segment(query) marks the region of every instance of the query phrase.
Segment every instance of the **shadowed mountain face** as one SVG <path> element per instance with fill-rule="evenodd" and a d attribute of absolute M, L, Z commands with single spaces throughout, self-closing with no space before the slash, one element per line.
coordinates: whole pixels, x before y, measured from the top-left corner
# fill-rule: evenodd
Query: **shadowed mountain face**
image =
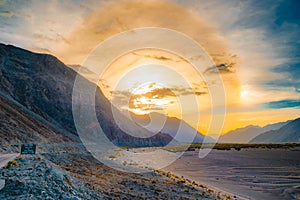
<path fill-rule="evenodd" d="M 0 44 L 0 94 L 18 103 L 26 109 L 36 114 L 35 118 L 40 118 L 46 121 L 52 128 L 68 136 L 76 138 L 77 134 L 72 113 L 72 96 L 73 86 L 77 73 L 65 65 L 56 58 L 50 55 L 33 53 L 13 46 Z M 95 95 L 95 104 L 97 118 L 103 130 L 109 139 L 119 146 L 155 146 L 166 145 L 172 139 L 169 135 L 160 133 L 154 135 L 146 130 L 132 123 L 131 129 L 142 134 L 152 136 L 147 138 L 140 138 L 131 136 L 122 131 L 114 122 L 111 111 L 111 105 L 98 88 Z M 81 77 L 85 84 L 89 85 L 93 84 Z M 124 123 L 128 123 L 128 120 L 124 118 Z"/>
<path fill-rule="evenodd" d="M 274 130 L 276 130 L 287 124 L 287 123 L 291 121 L 286 121 L 288 122 L 281 122 L 268 125 L 263 127 L 255 126 L 251 125 L 243 128 L 239 128 L 235 130 L 229 132 L 221 136 L 218 142 L 221 143 L 247 143 L 259 135 L 267 131 Z"/>
<path fill-rule="evenodd" d="M 13 102 L 0 95 L 0 146 L 0 150 L 8 151 L 16 149 L 20 149 L 19 148 L 18 144 L 23 143 L 41 143 L 54 142 L 58 143 L 63 142 L 76 142 L 71 138 L 63 135 L 55 131 L 45 124 L 38 120 L 33 117 L 31 113 L 29 113 L 22 109 L 22 106 L 17 104 Z"/>
<path fill-rule="evenodd" d="M 300 118 L 298 118 L 296 119 L 291 121 L 287 124 L 283 126 L 279 129 L 278 130 L 274 130 L 268 131 L 256 137 L 252 140 L 249 142 L 254 143 L 295 143 L 293 142 L 299 143 L 300 141 Z"/>

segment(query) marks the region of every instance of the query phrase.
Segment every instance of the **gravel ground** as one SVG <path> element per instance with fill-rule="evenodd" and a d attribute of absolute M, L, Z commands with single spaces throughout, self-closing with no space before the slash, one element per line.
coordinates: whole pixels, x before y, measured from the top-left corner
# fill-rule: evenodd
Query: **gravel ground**
<path fill-rule="evenodd" d="M 55 167 L 51 166 L 51 164 L 45 160 L 38 156 L 30 156 L 25 157 L 16 159 L 17 166 L 12 166 L 7 169 L 2 169 L 1 171 L 2 179 L 5 179 L 5 186 L 0 192 L 0 199 L 66 199 L 101 199 L 102 195 L 98 192 L 92 191 L 86 187 L 83 183 L 79 182 L 59 169 Z"/>
<path fill-rule="evenodd" d="M 182 181 L 171 179 L 155 172 L 146 174 L 133 174 L 117 171 L 107 167 L 96 160 L 88 153 L 83 153 L 79 154 L 63 153 L 54 154 L 48 154 L 18 157 L 16 160 L 17 165 L 12 165 L 8 168 L 0 169 L 0 179 L 5 179 L 5 187 L 0 192 L 0 199 L 75 199 L 168 199 L 216 199 L 213 195 L 204 189 L 194 187 L 190 184 L 187 184 Z"/>

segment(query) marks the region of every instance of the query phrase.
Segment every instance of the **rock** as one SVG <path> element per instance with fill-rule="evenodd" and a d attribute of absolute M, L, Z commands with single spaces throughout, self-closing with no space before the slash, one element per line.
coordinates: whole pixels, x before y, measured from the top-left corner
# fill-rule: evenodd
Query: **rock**
<path fill-rule="evenodd" d="M 1 190 L 0 195 L 0 199 L 26 199 L 33 195 L 35 199 L 59 199 L 60 196 L 67 198 L 74 199 L 91 199 L 91 195 L 95 196 L 99 199 L 101 199 L 102 195 L 85 187 L 84 184 L 80 184 L 80 182 L 70 184 L 71 177 L 68 175 L 61 172 L 62 176 L 61 177 L 51 174 L 45 175 L 45 171 L 53 171 L 51 166 L 44 161 L 41 162 L 36 160 L 32 157 L 26 159 L 26 161 L 21 162 L 19 165 L 5 170 L 4 177 L 6 181 L 5 187 Z M 32 170 L 27 170 L 28 168 L 32 168 L 33 164 L 38 166 Z"/>
<path fill-rule="evenodd" d="M 0 190 L 2 190 L 4 188 L 5 184 L 5 180 L 1 179 L 0 180 Z"/>

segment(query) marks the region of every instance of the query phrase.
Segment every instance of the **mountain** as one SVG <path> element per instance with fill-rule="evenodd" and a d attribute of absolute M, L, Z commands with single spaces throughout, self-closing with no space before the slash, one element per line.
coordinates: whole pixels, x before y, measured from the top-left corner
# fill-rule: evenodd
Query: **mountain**
<path fill-rule="evenodd" d="M 90 81 L 94 83 L 98 83 L 98 80 L 95 79 L 95 73 L 90 70 L 86 67 L 79 65 L 67 65 L 67 66 L 75 71 L 77 72 L 75 73 L 78 73 L 83 76 Z"/>
<path fill-rule="evenodd" d="M 220 137 L 218 142 L 221 143 L 247 143 L 254 138 L 263 133 L 267 131 L 274 130 L 278 129 L 287 124 L 289 121 L 285 122 L 281 122 L 267 125 L 263 127 L 255 126 L 252 125 L 244 127 L 245 128 L 239 128 L 235 130 L 229 132 L 225 134 Z"/>
<path fill-rule="evenodd" d="M 33 113 L 27 112 L 23 109 L 21 105 L 6 97 L 0 94 L 0 131 L 0 150 L 8 151 L 12 151 L 19 148 L 18 144 L 23 143 L 41 143 L 54 142 L 58 143 L 73 142 L 77 142 L 75 138 L 68 137 L 54 130 L 49 126 L 41 121 L 34 118 Z"/>
<path fill-rule="evenodd" d="M 296 119 L 291 121 L 285 125 L 280 128 L 280 129 L 268 131 L 261 134 L 250 141 L 252 143 L 299 143 L 300 141 L 300 118 L 298 118 Z"/>
<path fill-rule="evenodd" d="M 162 114 L 155 112 L 153 112 L 148 115 L 136 115 L 132 113 L 131 114 L 131 115 L 136 122 L 141 125 L 145 128 L 151 131 L 155 132 L 160 131 L 160 132 L 168 134 L 174 138 L 179 142 L 185 143 L 186 142 L 202 143 L 204 139 L 205 136 L 201 133 L 196 131 L 196 130 L 183 120 L 181 120 L 175 117 L 168 117 Z M 213 141 L 215 140 L 208 136 L 205 142 L 210 143 L 215 142 Z M 180 133 L 177 131 L 180 130 Z"/>
<path fill-rule="evenodd" d="M 35 53 L 9 45 L 0 44 L 0 91 L 1 95 L 6 97 L 21 105 L 27 113 L 34 113 L 30 116 L 39 121 L 43 121 L 53 130 L 62 134 L 66 137 L 71 137 L 78 138 L 77 132 L 74 121 L 72 110 L 72 95 L 75 79 L 78 74 L 72 69 L 65 65 L 55 57 L 47 54 L 41 54 Z M 121 118 L 126 127 L 130 126 L 131 130 L 150 137 L 140 138 L 129 135 L 122 131 L 115 122 L 113 117 L 110 102 L 104 96 L 98 87 L 95 92 L 95 108 L 98 121 L 109 140 L 120 146 L 160 146 L 166 144 L 173 138 L 166 134 L 160 133 L 153 136 L 150 132 L 143 128 L 134 124 L 124 116 L 116 110 L 118 118 Z M 88 87 L 93 87 L 93 84 L 79 75 L 80 82 Z M 9 126 L 2 121 L 0 126 Z M 90 108 L 82 108 L 85 109 L 92 109 Z"/>

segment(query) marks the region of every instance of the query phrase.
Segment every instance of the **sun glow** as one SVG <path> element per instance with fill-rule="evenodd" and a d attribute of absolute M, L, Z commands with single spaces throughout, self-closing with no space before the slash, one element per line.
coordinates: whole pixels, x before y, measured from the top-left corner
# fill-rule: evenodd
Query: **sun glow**
<path fill-rule="evenodd" d="M 243 98 L 247 98 L 249 94 L 249 91 L 248 91 L 244 90 L 246 91 L 241 91 L 241 97 Z"/>
<path fill-rule="evenodd" d="M 164 90 L 168 89 L 161 86 L 160 86 L 153 82 L 149 82 L 149 83 L 142 84 L 142 86 L 135 89 L 132 93 L 134 94 L 132 102 L 133 102 L 133 106 L 129 107 L 128 109 L 133 112 L 137 114 L 148 114 L 152 112 L 157 112 L 168 109 L 169 106 L 173 105 L 176 99 L 175 97 L 166 97 L 162 98 L 157 94 L 155 94 L 155 91 Z M 154 95 L 149 95 L 149 94 L 153 94 Z"/>
<path fill-rule="evenodd" d="M 181 57 L 170 52 L 158 49 L 140 49 L 124 55 L 115 60 L 106 70 L 101 78 L 105 81 L 105 85 L 99 85 L 107 98 L 112 101 L 115 106 L 125 112 L 128 111 L 141 115 L 148 114 L 152 112 L 157 112 L 181 119 L 185 112 L 185 121 L 205 134 L 209 127 L 210 117 L 202 113 L 201 124 L 195 123 L 195 119 L 199 119 L 199 113 L 209 112 L 212 107 L 212 104 L 208 87 L 221 83 L 209 82 L 203 79 L 202 74 L 197 71 L 191 64 Z M 241 94 L 239 88 L 235 83 L 236 78 L 233 73 L 221 73 L 224 80 L 225 87 L 228 87 L 233 95 L 227 95 L 229 101 L 234 97 Z M 209 74 L 209 76 L 215 76 L 214 71 L 204 72 Z M 207 70 L 211 69 L 207 65 Z M 201 62 L 201 58 L 197 58 Z"/>

